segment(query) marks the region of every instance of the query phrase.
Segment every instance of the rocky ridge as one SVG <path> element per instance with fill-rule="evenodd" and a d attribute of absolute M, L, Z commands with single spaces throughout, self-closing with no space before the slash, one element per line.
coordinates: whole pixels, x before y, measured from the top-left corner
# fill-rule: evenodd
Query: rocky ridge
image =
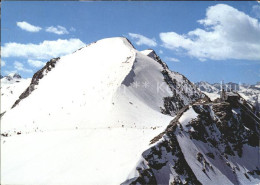
<path fill-rule="evenodd" d="M 254 112 L 251 108 L 241 96 L 236 102 L 197 102 L 183 108 L 169 125 L 165 131 L 150 141 L 152 146 L 143 153 L 141 159 L 136 168 L 136 176 L 127 180 L 124 184 L 219 184 L 253 184 L 260 181 L 260 165 L 258 159 L 260 129 L 259 129 L 260 119 L 249 112 Z M 223 176 L 216 179 L 216 175 Z"/>

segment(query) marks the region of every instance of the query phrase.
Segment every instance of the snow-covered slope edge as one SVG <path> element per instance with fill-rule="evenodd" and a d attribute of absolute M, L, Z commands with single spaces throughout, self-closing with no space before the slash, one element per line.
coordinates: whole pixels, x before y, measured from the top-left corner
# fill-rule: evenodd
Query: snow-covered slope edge
<path fill-rule="evenodd" d="M 167 129 L 151 141 L 152 145 L 150 148 L 143 152 L 142 157 L 137 165 L 135 170 L 123 184 L 226 184 L 242 184 L 246 185 L 253 184 L 260 184 L 260 178 L 259 149 L 258 141 L 259 137 L 259 119 L 252 115 L 250 107 L 241 99 L 236 102 L 208 103 L 195 103 L 192 105 L 184 107 L 170 124 Z"/>
<path fill-rule="evenodd" d="M 27 88 L 30 83 L 31 79 L 26 79 L 22 78 L 19 74 L 16 73 L 12 73 L 2 78 L 1 79 L 1 115 L 3 115 L 6 111 L 10 110 L 12 106 L 18 98 L 21 93 Z"/>
<path fill-rule="evenodd" d="M 169 110 L 168 114 L 162 114 L 161 110 L 166 110 L 164 101 L 165 97 L 172 97 L 176 91 L 180 107 L 197 99 L 202 94 L 194 88 L 185 90 L 196 94 L 194 99 L 182 94 L 182 83 L 186 82 L 181 75 L 176 75 L 176 83 L 173 78 L 168 78 L 167 82 L 178 87 L 175 91 L 170 90 L 169 86 L 165 81 L 165 75 L 161 72 L 167 69 L 156 60 L 138 51 L 124 38 L 111 38 L 101 40 L 80 49 L 72 54 L 52 60 L 41 70 L 35 74 L 30 85 L 13 107 L 1 119 L 1 140 L 2 144 L 1 157 L 1 184 L 8 184 L 118 184 L 127 178 L 129 170 L 133 168 L 139 156 L 148 146 L 149 140 L 162 131 L 172 118 L 170 114 L 174 115 L 178 109 Z M 170 101 L 176 107 L 178 102 Z"/>

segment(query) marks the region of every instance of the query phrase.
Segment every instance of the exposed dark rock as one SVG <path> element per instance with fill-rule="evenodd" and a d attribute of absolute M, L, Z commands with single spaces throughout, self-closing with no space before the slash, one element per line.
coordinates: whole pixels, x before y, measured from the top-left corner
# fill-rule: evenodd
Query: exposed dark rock
<path fill-rule="evenodd" d="M 131 179 L 126 183 L 122 183 L 125 184 L 149 184 L 147 180 L 151 181 L 151 179 L 154 179 L 152 184 L 157 184 L 156 179 L 156 175 L 158 171 L 164 167 L 169 163 L 173 164 L 173 168 L 178 175 L 171 182 L 169 179 L 169 184 L 192 184 L 197 185 L 201 184 L 197 179 L 193 172 L 186 161 L 184 157 L 176 137 L 175 134 L 171 133 L 167 133 L 167 139 L 164 140 L 159 143 L 155 146 L 145 151 L 142 155 L 148 166 L 149 171 L 152 176 L 149 176 L 149 178 L 145 178 L 141 175 L 140 170 L 140 168 L 136 168 L 139 174 L 138 178 Z M 180 180 L 180 176 L 185 177 L 185 179 Z M 143 171 L 145 172 L 148 170 L 146 169 Z M 170 156 L 172 157 L 167 157 Z"/>
<path fill-rule="evenodd" d="M 158 141 L 162 138 L 164 134 L 173 132 L 174 130 L 175 132 L 176 126 L 179 122 L 179 119 L 186 110 L 188 110 L 189 106 L 186 106 L 182 108 L 175 117 L 170 123 L 167 127 L 164 132 L 161 133 L 150 141 L 150 144 L 153 144 Z"/>
<path fill-rule="evenodd" d="M 167 184 L 184 184 L 183 177 L 185 177 L 186 184 L 200 184 L 200 183 L 188 164 L 181 148 L 179 140 L 186 135 L 192 140 L 196 140 L 193 144 L 200 142 L 196 149 L 198 152 L 194 154 L 201 167 L 201 171 L 205 176 L 205 178 L 209 178 L 208 173 L 212 172 L 215 173 L 215 168 L 221 171 L 223 164 L 225 169 L 224 175 L 233 174 L 235 177 L 240 170 L 231 159 L 245 157 L 243 153 L 243 146 L 248 145 L 254 147 L 258 147 L 259 135 L 259 123 L 256 117 L 249 113 L 253 108 L 247 105 L 242 106 L 243 102 L 240 96 L 236 103 L 220 102 L 217 103 L 204 101 L 202 104 L 200 100 L 189 106 L 185 106 L 181 109 L 163 132 L 150 141 L 153 146 L 144 152 L 142 156 L 147 165 L 146 170 L 148 169 L 158 184 L 161 179 L 165 174 L 160 174 L 160 171 L 167 171 L 171 165 L 177 174 L 173 177 L 171 181 L 167 179 Z M 196 118 L 192 118 L 184 127 L 179 120 L 189 109 L 193 109 L 197 114 Z M 256 166 L 256 168 L 245 173 L 243 172 L 246 178 L 250 180 L 250 176 L 255 176 L 260 174 L 260 169 Z M 235 178 L 227 176 L 230 181 L 235 184 L 239 182 Z M 139 176 L 134 179 L 139 179 L 139 183 L 146 178 Z M 222 165 L 218 169 L 219 159 L 222 161 Z M 211 152 L 202 152 L 207 148 Z M 204 150 L 199 150 L 201 144 L 203 149 Z M 251 127 L 244 127 L 247 125 Z"/>
<path fill-rule="evenodd" d="M 41 79 L 49 72 L 55 67 L 56 63 L 60 58 L 58 57 L 59 58 L 54 58 L 47 62 L 45 66 L 34 74 L 30 84 L 28 88 L 20 95 L 18 100 L 16 100 L 16 101 L 12 107 L 13 108 L 22 100 L 30 95 L 35 89 L 35 88 L 39 83 L 40 79 Z"/>
<path fill-rule="evenodd" d="M 157 182 L 155 177 L 151 168 L 144 168 L 145 164 L 143 162 L 142 166 L 138 167 L 137 166 L 138 177 L 131 179 L 127 180 L 120 185 L 136 185 L 140 184 L 145 185 L 157 185 Z"/>
<path fill-rule="evenodd" d="M 136 49 L 132 43 L 127 39 L 129 38 L 124 37 L 133 48 Z"/>
<path fill-rule="evenodd" d="M 4 112 L 0 114 L 0 119 L 6 112 L 5 110 Z"/>
<path fill-rule="evenodd" d="M 213 153 L 210 152 L 205 154 L 212 159 L 215 159 L 215 157 Z"/>
<path fill-rule="evenodd" d="M 197 160 L 200 162 L 202 162 L 203 156 L 200 152 L 198 153 L 197 154 Z"/>
<path fill-rule="evenodd" d="M 5 78 L 9 81 L 11 81 L 13 78 L 9 76 L 5 76 Z"/>
<path fill-rule="evenodd" d="M 248 175 L 245 173 L 244 174 L 247 179 L 250 179 Z"/>
<path fill-rule="evenodd" d="M 171 97 L 164 97 L 164 107 L 160 109 L 162 113 L 165 114 L 174 116 L 180 110 L 186 105 L 190 103 L 194 102 L 199 99 L 206 97 L 207 96 L 201 93 L 201 92 L 197 90 L 196 86 L 189 81 L 186 77 L 176 72 L 174 72 L 170 71 L 167 65 L 161 60 L 159 56 L 157 56 L 154 51 L 154 55 L 153 58 L 161 65 L 163 69 L 161 73 L 163 74 L 165 83 L 169 86 L 169 88 L 173 94 Z M 177 75 L 181 76 L 183 82 L 179 82 L 175 79 L 171 77 L 171 73 Z M 187 101 L 189 102 L 184 102 L 184 98 Z M 189 90 L 191 94 L 187 94 Z M 182 83 L 184 84 L 179 84 Z"/>
<path fill-rule="evenodd" d="M 16 72 L 13 76 L 13 78 L 17 78 L 20 79 L 22 77 L 18 74 Z"/>
<path fill-rule="evenodd" d="M 2 133 L 1 136 L 6 137 L 8 137 L 8 133 Z"/>

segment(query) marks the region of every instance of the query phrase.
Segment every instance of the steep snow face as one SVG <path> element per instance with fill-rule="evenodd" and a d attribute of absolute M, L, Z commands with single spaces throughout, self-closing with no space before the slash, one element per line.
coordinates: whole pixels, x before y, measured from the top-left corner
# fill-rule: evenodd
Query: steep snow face
<path fill-rule="evenodd" d="M 153 145 L 148 149 L 144 151 L 135 171 L 125 182 L 125 184 L 144 184 L 152 182 L 152 184 L 246 184 L 260 184 L 259 148 L 258 141 L 260 134 L 259 126 L 260 120 L 252 113 L 252 109 L 241 98 L 237 101 L 214 103 L 194 103 L 193 105 L 184 107 L 177 115 L 164 132 L 154 138 L 151 142 Z"/>
<path fill-rule="evenodd" d="M 165 114 L 171 115 L 173 116 L 174 115 L 186 105 L 187 105 L 201 98 L 208 99 L 208 97 L 204 94 L 199 91 L 194 84 L 193 84 L 184 76 L 178 73 L 179 72 L 170 71 L 167 65 L 162 61 L 161 61 L 160 57 L 155 54 L 155 52 L 150 52 L 148 55 L 153 58 L 164 67 L 163 68 L 162 75 L 163 73 L 165 83 L 167 83 L 168 87 L 172 93 L 172 96 L 164 97 L 164 107 L 160 110 Z"/>
<path fill-rule="evenodd" d="M 9 75 L 2 78 L 1 81 L 1 113 L 3 113 L 7 111 L 11 108 L 14 103 L 18 98 L 23 91 L 29 86 L 31 79 L 25 79 L 21 78 L 21 76 L 17 74 L 9 74 Z"/>
<path fill-rule="evenodd" d="M 110 111 L 110 120 L 114 120 L 115 123 L 119 126 L 126 126 L 142 128 L 150 128 L 156 126 L 162 127 L 166 125 L 165 123 L 158 125 L 164 117 L 169 117 L 164 115 L 160 112 L 162 107 L 164 106 L 163 97 L 171 96 L 172 92 L 168 89 L 168 85 L 164 82 L 164 78 L 161 72 L 163 68 L 159 63 L 147 56 L 137 51 L 136 50 L 135 60 L 132 66 L 132 68 L 126 76 L 121 85 L 111 100 L 113 105 Z"/>
<path fill-rule="evenodd" d="M 199 91 L 195 91 L 198 96 L 189 99 L 179 90 L 187 80 L 179 74 L 170 72 L 165 64 L 158 60 L 158 56 L 154 54 L 154 58 L 134 49 L 126 38 L 110 38 L 101 40 L 80 49 L 72 54 L 63 57 L 50 60 L 45 67 L 35 73 L 29 86 L 20 96 L 11 110 L 7 111 L 1 119 L 2 149 L 1 153 L 2 157 L 1 170 L 2 176 L 1 180 L 3 184 L 118 184 L 127 178 L 129 170 L 133 168 L 142 152 L 148 147 L 149 140 L 161 132 L 170 121 L 178 109 L 168 109 L 164 99 L 168 97 L 174 97 L 177 91 L 178 102 L 183 102 L 178 108 L 200 97 Z M 170 98 L 166 103 L 176 106 L 174 101 Z M 172 90 L 171 84 L 178 86 L 178 90 Z M 161 114 L 162 110 L 168 110 L 170 114 Z M 196 90 L 185 89 L 187 93 Z"/>

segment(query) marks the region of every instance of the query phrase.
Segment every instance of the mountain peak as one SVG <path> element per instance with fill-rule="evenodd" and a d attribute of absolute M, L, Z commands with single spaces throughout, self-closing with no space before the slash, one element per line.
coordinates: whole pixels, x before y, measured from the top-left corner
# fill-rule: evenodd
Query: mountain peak
<path fill-rule="evenodd" d="M 17 78 L 20 79 L 21 77 L 21 75 L 17 73 L 11 73 L 6 76 L 13 78 Z"/>
<path fill-rule="evenodd" d="M 105 184 L 109 182 L 113 184 L 120 184 L 128 174 L 133 165 L 137 162 L 135 157 L 146 148 L 152 136 L 159 134 L 166 125 L 182 107 L 200 98 L 202 94 L 182 75 L 173 72 L 157 57 L 150 57 L 136 50 L 126 38 L 118 37 L 99 40 L 71 54 L 51 60 L 40 70 L 34 74 L 31 83 L 19 97 L 11 109 L 6 112 L 1 118 L 1 132 L 6 140 L 5 146 L 10 145 L 16 148 L 17 143 L 9 142 L 9 137 L 13 138 L 14 134 L 30 138 L 40 147 L 38 139 L 33 137 L 39 132 L 48 139 L 42 140 L 48 148 L 54 143 L 67 143 L 67 139 L 58 140 L 62 138 L 69 138 L 76 134 L 70 146 L 74 146 L 74 142 L 79 142 L 77 148 L 65 149 L 63 144 L 51 147 L 50 153 L 59 164 L 64 163 L 64 169 L 73 169 L 62 172 L 54 183 L 73 184 L 64 180 L 68 173 L 79 174 L 85 177 L 86 170 L 90 172 L 95 169 L 103 174 L 107 174 L 105 179 L 82 178 L 82 184 Z M 14 162 L 5 169 L 16 169 L 13 174 L 32 174 L 35 168 L 15 167 L 25 159 L 16 157 Z M 58 153 L 65 153 L 69 155 L 78 154 L 84 158 L 76 156 L 74 160 L 63 162 Z M 50 170 L 53 168 L 48 168 L 45 172 L 37 174 L 37 180 L 43 176 L 50 180 L 53 175 Z M 36 152 L 34 143 L 32 149 L 21 151 L 25 152 L 20 156 L 28 156 L 27 152 Z M 7 177 L 4 181 L 9 182 L 8 178 L 13 179 L 13 175 L 7 176 L 8 171 L 4 171 L 3 176 Z M 53 162 L 46 160 L 38 160 L 44 162 L 43 166 L 51 166 Z M 123 169 L 121 165 L 115 166 L 115 160 L 120 164 L 125 164 Z M 142 139 L 142 144 L 137 146 L 139 142 L 134 138 Z M 96 151 L 94 156 L 89 155 L 89 151 Z M 21 179 L 17 177 L 17 182 L 25 184 Z M 52 134 L 55 129 L 55 137 L 47 134 Z M 39 149 L 45 152 L 45 146 Z M 114 178 L 113 174 L 117 174 L 118 178 Z M 35 165 L 33 160 L 29 165 Z M 31 177 L 21 177 L 26 180 Z M 24 146 L 21 142 L 18 146 Z M 94 174 L 98 177 L 103 175 Z M 89 137 L 83 140 L 82 137 Z M 117 154 L 114 156 L 116 148 Z M 94 161 L 98 161 L 99 165 Z"/>
<path fill-rule="evenodd" d="M 140 52 L 143 53 L 143 54 L 148 56 L 152 58 L 153 59 L 157 59 L 158 57 L 158 55 L 156 53 L 153 49 L 147 49 Z"/>
<path fill-rule="evenodd" d="M 109 38 L 106 38 L 99 40 L 93 43 L 100 43 L 104 44 L 109 43 L 113 44 L 117 43 L 119 44 L 123 44 L 128 47 L 132 49 L 136 49 L 135 48 L 131 42 L 125 37 L 113 37 Z"/>
<path fill-rule="evenodd" d="M 6 79 L 7 83 L 9 81 L 20 80 L 22 78 L 20 74 L 16 73 L 11 73 L 6 76 L 2 76 L 1 74 L 1 79 L 5 81 Z"/>

